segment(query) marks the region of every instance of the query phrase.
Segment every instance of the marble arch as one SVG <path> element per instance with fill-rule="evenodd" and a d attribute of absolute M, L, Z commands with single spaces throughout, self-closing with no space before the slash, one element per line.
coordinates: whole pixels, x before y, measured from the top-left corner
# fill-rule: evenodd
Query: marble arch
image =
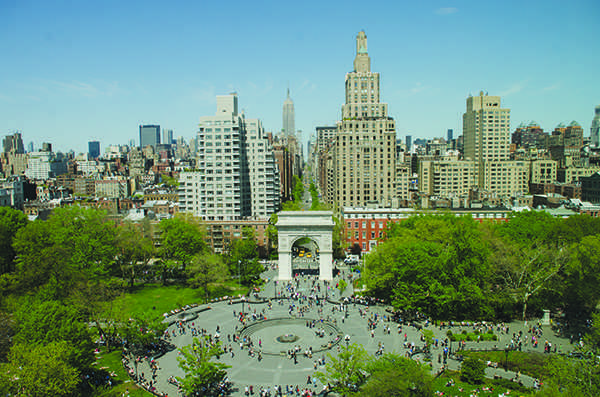
<path fill-rule="evenodd" d="M 276 224 L 278 232 L 279 274 L 279 280 L 289 280 L 293 278 L 292 271 L 292 245 L 300 238 L 307 237 L 313 240 L 319 246 L 319 279 L 324 280 L 332 280 L 333 276 L 332 256 L 332 236 L 334 224 L 331 211 L 283 211 L 278 213 L 278 220 Z"/>

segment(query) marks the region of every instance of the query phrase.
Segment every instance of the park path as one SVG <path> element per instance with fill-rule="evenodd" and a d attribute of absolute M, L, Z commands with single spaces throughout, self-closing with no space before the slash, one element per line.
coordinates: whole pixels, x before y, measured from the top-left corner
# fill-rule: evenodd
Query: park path
<path fill-rule="evenodd" d="M 195 319 L 187 321 L 182 329 L 173 324 L 168 329 L 172 336 L 171 342 L 180 347 L 193 343 L 191 328 L 204 329 L 213 335 L 219 326 L 221 341 L 233 351 L 220 357 L 220 361 L 232 366 L 228 371 L 229 378 L 236 386 L 233 396 L 243 396 L 245 386 L 253 385 L 255 390 L 281 384 L 284 390 L 286 385 L 302 388 L 310 387 L 314 391 L 320 391 L 324 387 L 318 381 L 314 383 L 313 376 L 316 370 L 324 370 L 323 366 L 317 363 L 317 358 L 326 358 L 326 353 L 311 359 L 299 356 L 297 363 L 284 357 L 264 355 L 260 361 L 255 357 L 249 356 L 247 348 L 240 348 L 239 344 L 230 342 L 229 338 L 242 327 L 235 313 L 242 311 L 242 304 L 223 301 L 209 304 L 210 310 L 202 311 Z M 350 336 L 350 343 L 360 343 L 372 355 L 383 345 L 385 351 L 406 354 L 405 341 L 422 347 L 421 332 L 415 327 L 404 325 L 399 333 L 398 324 L 392 322 L 384 306 L 366 306 L 351 303 L 347 308 L 347 318 L 338 310 L 336 302 L 353 294 L 351 286 L 341 295 L 335 287 L 339 279 L 327 283 L 316 281 L 314 277 L 301 277 L 296 287 L 298 293 L 309 295 L 313 285 L 320 285 L 322 297 L 327 296 L 329 301 L 320 308 L 324 311 L 318 315 L 316 306 L 308 307 L 303 316 L 314 319 L 327 316 L 333 321 L 343 334 Z M 282 292 L 284 283 L 273 280 L 277 273 L 270 269 L 263 276 L 267 281 L 258 294 L 260 299 L 251 298 L 255 303 L 243 302 L 245 314 L 262 313 L 268 318 L 288 318 L 290 306 L 299 303 L 285 299 L 279 301 L 272 299 Z M 171 396 L 179 396 L 177 387 L 168 382 L 168 378 L 184 375 L 177 362 L 178 353 L 176 349 L 157 359 L 159 368 L 155 382 L 156 389 Z M 529 327 L 519 322 L 507 324 L 508 332 L 497 333 L 499 340 L 491 342 L 467 342 L 466 349 L 502 349 L 511 342 L 512 334 L 521 331 L 527 335 Z M 573 349 L 568 341 L 545 329 L 539 347 L 535 348 L 529 344 L 524 347 L 524 351 L 543 351 L 543 340 L 547 340 L 557 347 L 557 352 L 567 352 Z M 508 379 L 516 378 L 516 372 L 503 370 L 501 362 L 496 368 L 487 367 L 486 376 L 492 378 L 496 376 Z M 431 366 L 434 374 L 441 370 L 443 363 L 439 358 L 443 352 L 442 347 L 433 347 Z M 280 331 L 274 326 L 272 334 L 269 328 L 261 332 L 261 342 L 266 345 L 274 342 Z M 425 328 L 433 331 L 434 337 L 441 341 L 446 338 L 447 327 L 429 325 Z M 472 332 L 473 326 L 461 325 L 451 327 L 453 333 Z M 367 329 L 367 321 L 376 315 L 379 320 L 373 334 Z M 535 379 L 522 374 L 519 379 L 525 386 L 532 387 Z M 460 362 L 450 358 L 447 362 L 447 369 L 460 370 Z M 138 366 L 138 372 L 151 373 L 146 360 Z M 204 305 L 187 311 L 193 313 L 205 309 Z M 348 269 L 342 268 L 341 277 L 349 277 Z M 311 384 L 307 384 L 308 376 L 312 377 Z M 419 354 L 414 359 L 424 360 Z M 335 354 L 335 347 L 330 353 Z M 390 332 L 385 331 L 389 326 Z"/>

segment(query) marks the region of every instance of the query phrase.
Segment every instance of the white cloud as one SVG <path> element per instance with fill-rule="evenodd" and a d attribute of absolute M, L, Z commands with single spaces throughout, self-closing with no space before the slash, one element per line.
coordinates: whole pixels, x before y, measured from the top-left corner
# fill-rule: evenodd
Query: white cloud
<path fill-rule="evenodd" d="M 54 93 L 59 92 L 67 95 L 84 97 L 89 98 L 94 98 L 102 96 L 113 96 L 125 92 L 120 86 L 118 82 L 99 82 L 94 84 L 86 82 L 76 81 L 44 80 L 41 85 L 37 87 L 39 91 L 46 93 Z"/>
<path fill-rule="evenodd" d="M 510 95 L 518 93 L 522 91 L 525 85 L 524 83 L 519 82 L 517 83 L 513 83 L 509 88 L 505 90 L 500 92 L 499 95 L 502 97 L 510 96 Z"/>
<path fill-rule="evenodd" d="M 448 15 L 453 14 L 458 12 L 458 8 L 452 7 L 442 7 L 444 8 L 439 8 L 434 11 L 436 15 Z"/>
<path fill-rule="evenodd" d="M 552 91 L 557 90 L 561 87 L 560 83 L 557 82 L 549 86 L 543 88 L 543 91 Z"/>
<path fill-rule="evenodd" d="M 300 88 L 300 90 L 310 92 L 312 92 L 316 90 L 317 86 L 316 84 L 307 79 L 305 79 L 301 85 Z"/>

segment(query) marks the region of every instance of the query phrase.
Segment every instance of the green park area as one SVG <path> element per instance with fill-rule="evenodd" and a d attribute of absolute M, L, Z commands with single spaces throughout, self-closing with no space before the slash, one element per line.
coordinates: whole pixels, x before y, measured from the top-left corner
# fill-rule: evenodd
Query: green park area
<path fill-rule="evenodd" d="M 436 339 L 455 344 L 449 359 L 455 365 L 444 369 L 436 354 L 422 363 L 393 355 L 405 353 L 398 336 L 384 336 L 401 349 L 361 361 L 366 365 L 353 372 L 344 364 L 344 356 L 367 354 L 344 347 L 314 373 L 324 385 L 328 384 L 340 395 L 434 395 L 435 391 L 451 395 L 512 391 L 510 395 L 600 395 L 600 318 L 597 313 L 600 294 L 600 220 L 584 215 L 559 220 L 540 212 L 518 213 L 508 223 L 479 223 L 468 217 L 430 215 L 411 218 L 390 226 L 374 251 L 364 257 L 359 282 L 357 273 L 343 281 L 341 294 L 349 296 L 354 285 L 365 287 L 361 294 L 383 314 L 391 313 L 416 335 L 420 326 L 429 325 L 436 335 L 423 332 L 417 347 L 425 349 Z M 264 287 L 265 270 L 259 259 L 256 238 L 250 229 L 244 230 L 242 239 L 234 241 L 224 254 L 215 254 L 206 243 L 202 221 L 182 215 L 156 223 L 116 222 L 101 211 L 76 207 L 56 209 L 48 220 L 29 221 L 22 213 L 2 207 L 0 211 L 0 395 L 109 396 L 150 395 L 136 386 L 122 364 L 122 347 L 132 356 L 163 344 L 162 336 L 167 328 L 163 314 L 188 306 L 214 302 L 219 297 L 244 295 L 257 286 Z M 346 327 L 364 329 L 364 314 L 354 307 Z M 544 339 L 551 337 L 566 342 L 570 349 L 544 351 Z M 342 252 L 343 231 L 337 219 L 333 248 Z M 515 339 L 499 324 L 516 324 L 523 336 Z M 455 351 L 459 343 L 487 348 L 480 352 Z M 546 308 L 552 312 L 551 325 L 537 326 Z M 523 386 L 509 380 L 504 372 L 526 379 Z M 223 352 L 207 350 L 207 363 Z M 450 334 L 445 327 L 450 323 L 470 325 L 452 327 Z M 532 388 L 531 381 L 540 379 L 540 390 Z M 192 379 L 197 370 L 191 370 L 182 379 Z M 365 345 L 372 344 L 365 330 Z M 266 301 L 259 309 L 271 310 Z M 522 350 L 519 342 L 530 341 Z"/>

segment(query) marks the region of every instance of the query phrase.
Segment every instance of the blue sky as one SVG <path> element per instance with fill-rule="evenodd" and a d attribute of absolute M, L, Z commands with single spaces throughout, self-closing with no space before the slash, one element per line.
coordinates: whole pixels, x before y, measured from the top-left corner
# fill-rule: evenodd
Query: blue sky
<path fill-rule="evenodd" d="M 502 97 L 504 106 L 511 109 L 512 130 L 523 121 L 535 120 L 547 131 L 561 122 L 579 121 L 588 135 L 595 105 L 600 104 L 600 32 L 600 1 L 372 1 L 158 1 L 46 1 L 0 0 L 0 136 L 19 129 L 26 142 L 51 142 L 57 150 L 87 151 L 88 140 L 100 140 L 102 145 L 123 144 L 138 136 L 139 123 L 157 123 L 188 139 L 194 136 L 199 117 L 215 114 L 215 95 L 236 91 L 247 117 L 260 118 L 268 132 L 281 130 L 281 113 L 288 83 L 295 104 L 296 124 L 307 139 L 317 125 L 332 125 L 339 119 L 344 97 L 344 77 L 352 68 L 357 32 L 366 30 L 372 70 L 381 73 L 382 101 L 389 103 L 389 113 L 397 122 L 397 135 L 427 138 L 445 136 L 448 127 L 460 134 L 466 97 L 482 90 Z"/>

